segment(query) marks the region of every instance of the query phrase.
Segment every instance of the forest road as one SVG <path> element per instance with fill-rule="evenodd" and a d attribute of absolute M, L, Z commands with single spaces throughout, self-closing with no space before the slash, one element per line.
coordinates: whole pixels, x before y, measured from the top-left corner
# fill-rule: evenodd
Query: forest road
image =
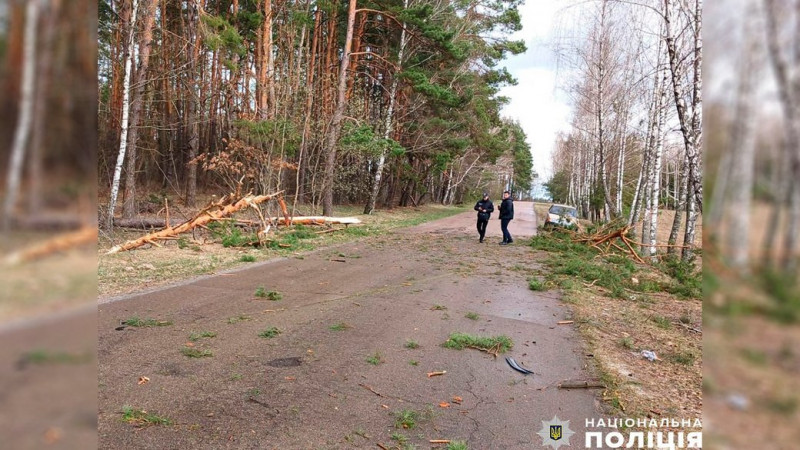
<path fill-rule="evenodd" d="M 102 449 L 146 448 L 151 449 L 336 449 L 394 447 L 401 441 L 429 449 L 431 439 L 465 440 L 471 449 L 546 449 L 538 432 L 555 416 L 570 423 L 572 446 L 583 446 L 585 419 L 600 417 L 596 390 L 562 390 L 556 386 L 563 380 L 589 377 L 580 338 L 572 325 L 556 325 L 569 315 L 557 291 L 529 291 L 527 279 L 541 272 L 536 253 L 525 243 L 536 230 L 532 203 L 517 202 L 510 230 L 516 241 L 510 246 L 497 245 L 501 234 L 496 216 L 490 221 L 487 243 L 478 243 L 474 211 L 294 257 L 255 264 L 242 269 L 98 305 L 99 442 Z M 484 336 L 506 335 L 513 340 L 513 348 L 497 357 L 475 349 L 452 350 L 441 346 L 454 331 Z M 137 427 L 121 420 L 124 405 L 172 420 L 172 424 Z M 172 322 L 165 326 L 120 328 L 120 321 L 133 316 Z M 508 355 L 535 374 L 516 373 L 505 361 Z M 282 294 L 274 301 L 253 295 L 259 287 Z M 208 351 L 211 356 L 191 358 L 181 352 Z M 215 337 L 198 337 L 205 332 L 215 333 Z M 150 382 L 138 384 L 143 375 Z"/>

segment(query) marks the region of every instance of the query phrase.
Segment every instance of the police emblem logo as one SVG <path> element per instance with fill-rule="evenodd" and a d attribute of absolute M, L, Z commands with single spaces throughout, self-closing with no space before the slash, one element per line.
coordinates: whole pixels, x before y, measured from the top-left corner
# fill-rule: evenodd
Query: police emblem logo
<path fill-rule="evenodd" d="M 575 434 L 569 427 L 569 421 L 562 421 L 556 416 L 550 421 L 542 421 L 543 428 L 537 433 L 542 439 L 542 446 L 551 446 L 554 450 L 558 450 L 562 446 L 570 446 L 569 440 L 572 435 Z"/>

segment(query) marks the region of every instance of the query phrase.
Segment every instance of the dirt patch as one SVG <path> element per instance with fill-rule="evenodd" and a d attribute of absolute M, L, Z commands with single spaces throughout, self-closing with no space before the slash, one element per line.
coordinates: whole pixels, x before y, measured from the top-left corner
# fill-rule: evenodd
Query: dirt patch
<path fill-rule="evenodd" d="M 705 322 L 704 385 L 707 413 L 705 434 L 707 443 L 718 447 L 745 448 L 752 444 L 754 433 L 768 428 L 771 434 L 762 447 L 773 449 L 794 448 L 800 436 L 797 424 L 800 418 L 800 328 L 795 325 L 783 325 L 757 313 L 769 311 L 768 306 L 774 307 L 775 301 L 750 284 L 727 277 L 719 283 L 719 288 L 709 295 Z"/>

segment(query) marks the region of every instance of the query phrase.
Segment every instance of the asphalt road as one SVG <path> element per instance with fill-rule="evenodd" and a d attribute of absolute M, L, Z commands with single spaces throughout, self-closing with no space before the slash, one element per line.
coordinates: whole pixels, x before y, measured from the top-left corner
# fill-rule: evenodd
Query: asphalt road
<path fill-rule="evenodd" d="M 536 231 L 536 220 L 531 203 L 517 202 L 510 230 L 516 241 L 511 246 L 498 246 L 501 234 L 496 214 L 490 222 L 486 243 L 478 244 L 473 212 L 314 252 L 300 257 L 276 260 L 142 294 L 100 301 L 98 313 L 99 448 L 198 449 L 263 449 L 372 448 L 396 446 L 399 439 L 429 449 L 429 439 L 466 440 L 470 449 L 542 449 L 542 421 L 557 417 L 570 421 L 572 447 L 582 447 L 584 419 L 599 416 L 595 390 L 558 390 L 560 380 L 589 378 L 579 336 L 571 325 L 556 325 L 570 315 L 556 291 L 532 292 L 526 280 L 540 272 L 539 255 L 524 243 Z M 498 358 L 475 349 L 453 350 L 441 347 L 453 331 L 485 336 L 508 335 L 514 342 L 513 349 Z M 139 427 L 121 421 L 124 405 L 171 420 L 172 425 Z M 119 326 L 121 321 L 133 316 L 169 321 L 172 325 L 140 328 Z M 507 366 L 504 356 L 511 356 L 535 373 L 525 376 Z M 282 293 L 280 300 L 272 301 L 254 296 L 257 287 Z M 183 349 L 207 350 L 212 356 L 191 359 L 181 353 Z M 397 415 L 415 413 L 413 427 L 397 426 Z M 215 332 L 216 337 L 189 341 L 190 333 Z M 271 338 L 258 337 L 260 332 L 275 326 L 280 333 Z M 407 341 L 414 340 L 420 347 L 406 348 Z M 138 384 L 141 376 L 149 377 L 148 383 Z M 430 378 L 429 372 L 447 372 Z"/>

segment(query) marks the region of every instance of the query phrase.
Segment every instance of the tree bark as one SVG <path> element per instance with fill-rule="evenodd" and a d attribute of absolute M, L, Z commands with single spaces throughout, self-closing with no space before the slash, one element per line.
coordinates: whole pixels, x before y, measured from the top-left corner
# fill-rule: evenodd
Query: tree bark
<path fill-rule="evenodd" d="M 328 216 L 332 215 L 333 207 L 333 189 L 336 161 L 336 148 L 341 130 L 341 125 L 344 113 L 347 82 L 347 73 L 349 65 L 357 0 L 349 0 L 347 28 L 340 68 L 336 107 L 334 113 L 331 124 L 326 145 L 326 154 L 323 185 L 323 215 Z"/>
<path fill-rule="evenodd" d="M 111 230 L 113 226 L 113 221 L 122 169 L 128 144 L 127 136 L 129 129 L 130 95 L 130 84 L 134 46 L 134 36 L 136 19 L 138 4 L 138 0 L 132 0 L 132 7 L 129 26 L 129 34 L 126 40 L 125 51 L 125 63 L 123 87 L 122 118 L 118 157 L 115 167 L 113 180 L 111 187 L 111 195 L 106 220 L 106 228 Z"/>
<path fill-rule="evenodd" d="M 393 127 L 393 115 L 396 101 L 397 91 L 399 80 L 399 73 L 402 69 L 407 36 L 405 23 L 401 23 L 402 28 L 400 39 L 400 44 L 397 56 L 397 66 L 393 72 L 393 77 L 389 95 L 389 104 L 387 110 L 384 126 L 384 140 L 388 142 L 392 135 Z M 383 173 L 385 163 L 386 155 L 388 149 L 384 149 L 379 156 L 369 198 L 364 210 L 364 214 L 371 214 L 374 209 L 380 189 L 380 185 Z M 408 0 L 404 0 L 404 9 L 408 9 Z"/>
<path fill-rule="evenodd" d="M 199 14 L 201 5 L 199 0 L 194 0 L 189 7 L 189 35 L 192 48 L 187 49 L 188 57 L 188 101 L 186 118 L 188 122 L 186 126 L 189 132 L 186 144 L 188 152 L 187 157 L 188 161 L 186 187 L 186 206 L 191 207 L 196 204 L 197 180 L 197 165 L 194 161 L 198 154 L 199 146 L 199 113 L 197 75 L 197 64 L 200 47 L 200 39 L 198 31 Z"/>
<path fill-rule="evenodd" d="M 754 84 L 759 75 L 758 71 L 761 63 L 758 57 L 758 49 L 752 26 L 752 21 L 745 21 L 744 37 L 747 42 L 743 50 L 738 72 L 739 78 L 734 125 L 732 136 L 733 152 L 736 156 L 733 160 L 732 173 L 734 181 L 731 186 L 730 204 L 739 212 L 729 216 L 728 241 L 729 259 L 731 266 L 743 273 L 748 271 L 749 264 L 751 203 L 754 180 L 755 140 L 752 106 L 755 102 L 754 93 Z M 752 8 L 748 8 L 753 16 L 755 12 Z M 716 209 L 723 205 L 714 205 Z"/>
<path fill-rule="evenodd" d="M 139 42 L 139 60 L 134 84 L 135 88 L 132 96 L 128 136 L 126 174 L 122 218 L 131 218 L 138 214 L 135 198 L 138 133 L 138 127 L 144 100 L 145 87 L 147 83 L 147 71 L 148 71 L 152 37 L 152 30 L 157 2 L 153 0 L 145 0 L 143 7 L 142 27 Z"/>

